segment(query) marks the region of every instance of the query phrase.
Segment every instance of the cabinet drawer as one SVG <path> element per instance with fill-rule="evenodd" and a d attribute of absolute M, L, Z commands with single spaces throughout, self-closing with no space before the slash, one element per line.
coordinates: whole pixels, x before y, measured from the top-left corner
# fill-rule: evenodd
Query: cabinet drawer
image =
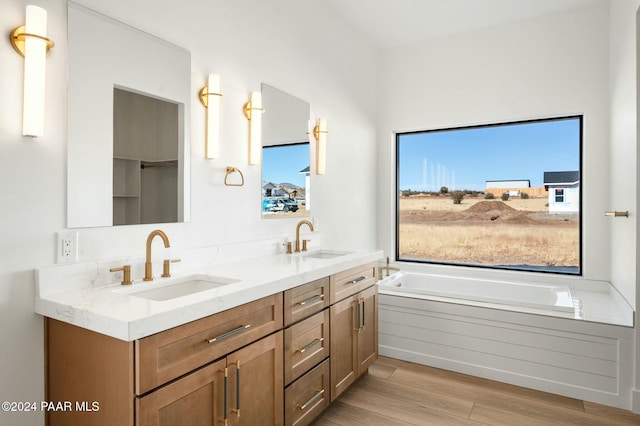
<path fill-rule="evenodd" d="M 326 360 L 285 389 L 285 424 L 289 426 L 293 425 L 298 426 L 308 425 L 328 406 L 330 401 L 329 374 L 330 370 L 329 365 L 329 360 Z"/>
<path fill-rule="evenodd" d="M 284 372 L 285 384 L 288 384 L 299 377 L 312 367 L 329 356 L 330 341 L 329 328 L 329 310 L 327 309 L 310 317 L 284 330 Z"/>
<path fill-rule="evenodd" d="M 284 325 L 287 326 L 320 311 L 329 306 L 329 276 L 291 289 L 284 292 Z"/>
<path fill-rule="evenodd" d="M 274 295 L 245 304 L 202 319 L 185 324 L 139 340 L 135 342 L 135 355 L 136 393 L 140 395 L 227 354 L 258 339 L 282 328 L 282 292 Z"/>
<path fill-rule="evenodd" d="M 362 290 L 376 283 L 376 263 L 370 263 L 338 273 L 330 277 L 330 303 L 333 304 Z"/>

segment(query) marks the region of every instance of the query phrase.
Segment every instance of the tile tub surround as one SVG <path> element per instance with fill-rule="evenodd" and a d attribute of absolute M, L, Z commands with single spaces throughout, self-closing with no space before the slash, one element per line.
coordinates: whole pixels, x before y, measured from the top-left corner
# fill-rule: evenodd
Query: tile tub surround
<path fill-rule="evenodd" d="M 212 261 L 219 250 L 206 248 L 172 253 L 171 258 L 181 257 L 182 262 L 172 265 L 176 272 L 172 278 L 156 278 L 151 284 L 140 281 L 144 258 L 138 258 L 91 262 L 71 265 L 59 265 L 37 269 L 35 312 L 39 314 L 126 341 L 131 341 L 265 297 L 364 263 L 379 261 L 382 257 L 382 250 L 355 251 L 330 259 L 322 259 L 283 253 L 219 263 Z M 239 281 L 228 285 L 166 301 L 153 301 L 129 295 L 121 291 L 125 286 L 120 285 L 121 273 L 111 273 L 108 269 L 131 263 L 134 286 L 159 284 L 195 274 L 231 278 Z M 159 277 L 163 261 L 156 259 L 154 263 L 154 276 Z"/>

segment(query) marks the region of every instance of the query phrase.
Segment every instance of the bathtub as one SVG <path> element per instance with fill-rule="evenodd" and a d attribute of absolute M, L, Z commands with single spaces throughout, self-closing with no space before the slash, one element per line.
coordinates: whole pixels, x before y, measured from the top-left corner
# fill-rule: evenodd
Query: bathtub
<path fill-rule="evenodd" d="M 609 283 L 581 282 L 582 288 L 566 283 L 555 285 L 537 282 L 528 284 L 506 280 L 485 280 L 469 277 L 455 277 L 409 272 L 398 272 L 378 282 L 379 295 L 378 314 L 380 355 L 485 378 L 575 398 L 628 409 L 633 381 L 634 348 L 633 310 L 630 306 L 620 307 L 620 298 Z M 598 314 L 602 312 L 622 311 L 621 321 L 601 322 Z"/>
<path fill-rule="evenodd" d="M 503 281 L 491 281 L 469 278 L 456 278 L 444 276 L 412 273 L 408 273 L 400 271 L 379 282 L 379 290 L 384 293 L 409 296 L 413 295 L 430 296 L 460 300 L 488 303 L 517 309 L 519 307 L 573 313 L 577 307 L 568 286 L 525 284 Z"/>

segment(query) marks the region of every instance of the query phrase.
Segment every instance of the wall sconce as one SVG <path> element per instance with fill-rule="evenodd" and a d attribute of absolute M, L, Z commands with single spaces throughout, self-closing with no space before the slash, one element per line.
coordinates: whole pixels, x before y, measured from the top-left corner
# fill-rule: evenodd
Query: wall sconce
<path fill-rule="evenodd" d="M 219 155 L 219 126 L 220 102 L 222 95 L 220 92 L 220 79 L 219 75 L 209 73 L 207 85 L 202 88 L 199 93 L 200 102 L 207 109 L 206 120 L 206 131 L 205 154 L 207 159 L 217 159 Z"/>
<path fill-rule="evenodd" d="M 45 87 L 45 74 L 46 56 L 50 48 L 54 46 L 53 42 L 46 37 L 47 29 L 47 11 L 37 6 L 26 5 L 26 24 L 14 29 L 10 35 L 11 44 L 18 53 L 25 58 L 24 71 L 23 114 L 23 136 L 37 137 L 43 135 L 44 119 Z"/>
<path fill-rule="evenodd" d="M 261 159 L 262 139 L 261 131 L 262 127 L 262 113 L 264 112 L 262 106 L 262 97 L 261 92 L 251 92 L 249 101 L 244 104 L 243 109 L 244 115 L 249 121 L 249 164 L 254 165 L 259 164 Z"/>
<path fill-rule="evenodd" d="M 326 171 L 326 151 L 327 133 L 328 135 L 327 126 L 327 122 L 325 118 L 318 118 L 317 123 L 313 130 L 313 134 L 316 140 L 316 174 L 320 175 L 324 175 Z"/>

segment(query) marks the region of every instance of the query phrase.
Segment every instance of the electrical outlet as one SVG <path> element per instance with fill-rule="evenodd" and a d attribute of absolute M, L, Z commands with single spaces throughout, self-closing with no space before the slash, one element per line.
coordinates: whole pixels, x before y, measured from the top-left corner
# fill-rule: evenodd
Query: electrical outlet
<path fill-rule="evenodd" d="M 57 255 L 57 263 L 65 263 L 76 262 L 78 257 L 77 248 L 78 250 L 78 232 L 76 231 L 58 232 Z"/>

